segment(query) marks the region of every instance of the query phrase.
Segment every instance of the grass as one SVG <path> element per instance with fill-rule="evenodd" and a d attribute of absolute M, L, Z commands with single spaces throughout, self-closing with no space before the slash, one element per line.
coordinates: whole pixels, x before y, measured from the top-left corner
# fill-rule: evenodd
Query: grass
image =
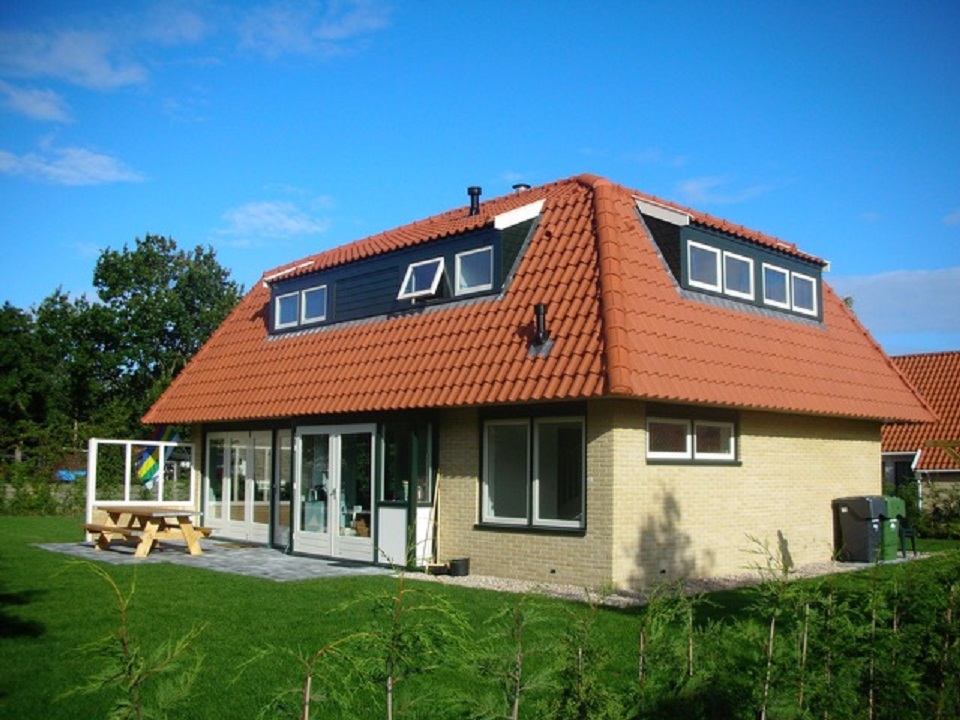
<path fill-rule="evenodd" d="M 109 566 L 108 572 L 123 592 L 135 585 L 130 622 L 131 633 L 149 647 L 182 637 L 199 624 L 205 626 L 196 645 L 205 658 L 190 701 L 190 718 L 255 718 L 280 690 L 297 687 L 301 674 L 294 657 L 278 651 L 265 660 L 246 663 L 265 647 L 274 646 L 309 654 L 343 636 L 370 608 L 343 607 L 352 598 L 396 593 L 397 582 L 394 578 L 362 577 L 281 583 L 173 565 L 155 564 L 139 566 Z M 111 590 L 91 569 L 66 556 L 34 547 L 35 543 L 79 540 L 79 518 L 0 517 L 0 717 L 47 720 L 108 717 L 111 700 L 103 693 L 59 696 L 83 683 L 94 669 L 92 659 L 81 649 L 117 628 L 118 618 Z M 607 677 L 614 686 L 628 685 L 636 668 L 637 629 L 643 610 L 599 609 L 592 627 L 597 644 L 607 649 L 606 667 L 617 668 Z M 430 584 L 429 591 L 462 614 L 471 631 L 480 634 L 486 620 L 517 601 L 515 595 Z M 696 608 L 698 625 L 714 622 L 764 624 L 750 590 L 718 593 Z M 590 611 L 588 607 L 540 597 L 533 599 L 544 636 L 554 635 Z M 867 592 L 871 579 L 897 572 L 895 568 L 882 567 L 875 570 L 835 576 L 838 589 L 851 595 Z M 446 675 L 441 668 L 427 683 L 452 685 L 453 691 L 468 692 L 483 685 L 483 676 L 468 677 L 455 667 Z M 915 578 L 937 568 L 935 559 L 908 565 Z M 948 550 L 960 545 L 924 541 L 925 550 Z"/>

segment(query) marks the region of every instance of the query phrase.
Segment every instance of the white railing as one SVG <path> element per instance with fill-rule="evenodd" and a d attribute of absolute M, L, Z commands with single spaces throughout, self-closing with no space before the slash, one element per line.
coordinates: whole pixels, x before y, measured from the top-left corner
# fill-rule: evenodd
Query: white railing
<path fill-rule="evenodd" d="M 192 443 L 152 440 L 126 440 L 91 438 L 88 442 L 86 512 L 86 522 L 92 522 L 94 509 L 97 504 L 164 505 L 197 509 L 197 494 L 194 480 L 195 448 Z"/>

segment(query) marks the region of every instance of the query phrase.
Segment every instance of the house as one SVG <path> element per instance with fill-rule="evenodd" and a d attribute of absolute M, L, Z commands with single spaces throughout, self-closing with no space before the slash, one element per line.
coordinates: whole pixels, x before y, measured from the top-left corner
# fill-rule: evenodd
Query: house
<path fill-rule="evenodd" d="M 883 426 L 882 437 L 883 481 L 890 486 L 897 486 L 906 481 L 925 480 L 920 486 L 922 495 L 923 487 L 942 489 L 960 486 L 960 351 L 895 356 L 891 359 L 901 372 L 913 385 L 938 417 L 936 423 L 918 424 L 891 423 Z"/>
<path fill-rule="evenodd" d="M 655 580 L 738 572 L 751 563 L 751 537 L 787 549 L 796 563 L 829 559 L 833 542 L 832 498 L 877 493 L 881 423 L 929 421 L 930 411 L 823 278 L 825 262 L 775 238 L 586 174 L 487 200 L 470 187 L 468 205 L 268 270 L 144 417 L 149 424 L 189 424 L 202 455 L 202 520 L 221 536 L 272 544 L 279 549 L 372 562 L 418 562 L 471 558 L 471 572 L 539 581 L 635 586 Z"/>

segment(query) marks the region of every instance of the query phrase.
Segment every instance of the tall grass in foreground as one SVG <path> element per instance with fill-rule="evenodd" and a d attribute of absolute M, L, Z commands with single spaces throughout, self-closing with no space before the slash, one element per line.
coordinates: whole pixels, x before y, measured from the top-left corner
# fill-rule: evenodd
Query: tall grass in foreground
<path fill-rule="evenodd" d="M 125 692 L 137 690 L 140 706 L 158 716 L 178 717 L 186 706 L 192 720 L 232 717 L 445 719 L 594 718 L 636 720 L 643 718 L 779 718 L 947 720 L 960 714 L 960 552 L 943 553 L 931 559 L 807 581 L 790 580 L 771 554 L 757 554 L 764 577 L 758 587 L 688 598 L 675 585 L 649 589 L 646 608 L 615 609 L 602 605 L 599 593 L 589 593 L 581 603 L 423 583 L 410 576 L 277 583 L 167 565 L 100 566 L 96 572 L 76 571 L 69 558 L 30 547 L 29 543 L 75 537 L 77 521 L 42 526 L 38 519 L 2 518 L 0 530 L 0 716 L 49 720 L 109 718 Z M 153 658 L 129 675 L 110 670 L 123 684 L 89 682 L 108 660 L 76 649 L 109 637 L 113 660 L 119 660 L 120 634 Z M 162 648 L 173 648 L 188 635 L 191 640 L 170 677 L 146 676 Z M 168 680 L 179 704 L 168 704 L 155 692 Z"/>

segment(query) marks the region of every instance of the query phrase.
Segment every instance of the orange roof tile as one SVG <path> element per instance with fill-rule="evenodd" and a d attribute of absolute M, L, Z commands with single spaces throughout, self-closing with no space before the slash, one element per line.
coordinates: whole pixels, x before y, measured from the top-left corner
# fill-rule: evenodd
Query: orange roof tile
<path fill-rule="evenodd" d="M 918 425 L 900 424 L 886 424 L 882 431 L 882 452 L 920 452 L 916 469 L 927 471 L 936 470 L 960 470 L 960 465 L 940 448 L 924 448 L 927 441 L 960 441 L 960 351 L 896 356 L 891 359 L 939 417 L 937 422 Z"/>
<path fill-rule="evenodd" d="M 932 416 L 845 304 L 824 284 L 822 322 L 796 321 L 698 299 L 679 290 L 635 208 L 638 197 L 687 213 L 693 221 L 806 260 L 819 261 L 774 238 L 636 192 L 594 176 L 584 175 L 482 202 L 477 216 L 460 208 L 265 272 L 264 280 L 310 273 L 344 263 L 490 226 L 496 215 L 544 199 L 540 222 L 511 282 L 499 296 L 427 307 L 418 313 L 356 321 L 278 336 L 268 336 L 269 289 L 263 281 L 252 289 L 144 417 L 146 423 L 186 423 L 247 420 L 321 414 L 621 396 L 811 414 L 923 422 Z M 547 302 L 551 346 L 530 352 L 534 303 Z"/>

